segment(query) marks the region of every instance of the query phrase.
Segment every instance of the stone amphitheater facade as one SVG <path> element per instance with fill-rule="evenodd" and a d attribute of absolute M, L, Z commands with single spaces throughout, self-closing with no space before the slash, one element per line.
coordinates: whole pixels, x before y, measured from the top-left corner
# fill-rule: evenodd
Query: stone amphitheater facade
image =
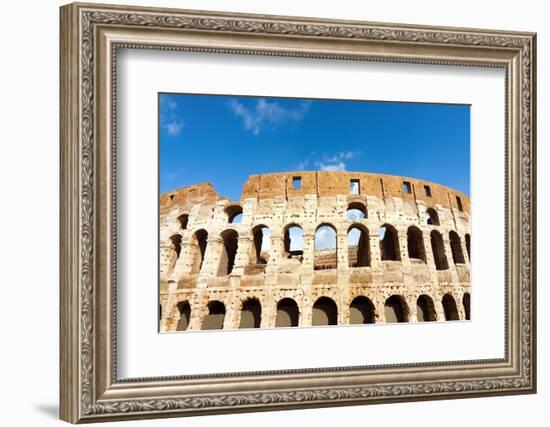
<path fill-rule="evenodd" d="M 218 194 L 210 182 L 189 186 L 160 195 L 160 298 L 159 315 L 161 332 L 191 330 L 330 325 L 448 320 L 470 320 L 470 201 L 466 195 L 441 185 L 412 178 L 367 173 L 302 171 L 250 176 L 243 188 L 240 201 L 232 201 Z"/>

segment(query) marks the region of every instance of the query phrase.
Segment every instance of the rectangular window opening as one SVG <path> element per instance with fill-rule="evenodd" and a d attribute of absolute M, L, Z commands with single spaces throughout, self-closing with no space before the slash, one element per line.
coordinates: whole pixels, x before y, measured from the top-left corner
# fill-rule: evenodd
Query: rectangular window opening
<path fill-rule="evenodd" d="M 293 187 L 295 190 L 300 189 L 301 189 L 301 183 L 302 185 L 301 178 L 302 177 L 293 177 Z"/>
<path fill-rule="evenodd" d="M 350 193 L 353 194 L 359 194 L 360 192 L 360 180 L 356 179 L 351 179 L 350 182 Z"/>
<path fill-rule="evenodd" d="M 412 191 L 411 183 L 407 181 L 404 181 L 403 184 L 403 192 L 405 193 L 409 193 L 409 195 Z"/>
<path fill-rule="evenodd" d="M 432 195 L 430 186 L 426 185 L 424 187 L 424 193 L 426 197 L 431 197 Z"/>
<path fill-rule="evenodd" d="M 461 200 L 459 196 L 456 196 L 456 199 L 458 210 L 462 212 L 463 210 L 463 208 Z"/>

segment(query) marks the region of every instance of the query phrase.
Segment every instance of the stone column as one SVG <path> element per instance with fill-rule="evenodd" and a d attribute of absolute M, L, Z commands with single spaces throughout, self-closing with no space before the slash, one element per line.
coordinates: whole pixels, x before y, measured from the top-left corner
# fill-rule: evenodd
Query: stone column
<path fill-rule="evenodd" d="M 451 280 L 454 284 L 458 282 L 458 275 L 456 267 L 453 260 L 452 251 L 449 238 L 448 233 L 446 233 L 442 235 L 443 239 L 445 254 L 447 258 L 447 262 L 449 267 L 449 269 L 451 276 Z"/>
<path fill-rule="evenodd" d="M 434 309 L 436 313 L 437 319 L 439 321 L 446 321 L 445 314 L 442 302 L 442 295 L 436 294 L 437 295 L 433 295 L 434 301 Z"/>
<path fill-rule="evenodd" d="M 219 261 L 220 255 L 223 249 L 223 240 L 217 237 L 212 238 L 208 238 L 204 258 L 201 269 L 200 273 L 200 277 L 213 276 L 217 275 L 219 265 Z"/>
<path fill-rule="evenodd" d="M 380 241 L 379 236 L 377 231 L 375 234 L 369 233 L 370 254 L 371 256 L 371 267 L 373 271 L 380 271 L 382 268 L 381 254 L 380 247 Z"/>
<path fill-rule="evenodd" d="M 408 252 L 408 245 L 407 228 L 396 228 L 397 232 L 399 253 L 400 253 L 401 262 L 406 270 L 410 265 L 410 260 Z"/>
<path fill-rule="evenodd" d="M 427 264 L 430 270 L 432 271 L 436 270 L 436 266 L 431 244 L 431 230 L 426 230 L 422 231 L 423 236 L 424 248 L 425 251 Z"/>
<path fill-rule="evenodd" d="M 235 295 L 231 295 L 226 301 L 226 312 L 223 325 L 224 330 L 239 329 L 240 317 L 241 313 L 240 311 L 241 307 L 241 303 L 239 298 Z"/>
<path fill-rule="evenodd" d="M 271 244 L 269 250 L 269 258 L 267 262 L 266 269 L 266 273 L 269 273 L 277 271 L 277 267 L 282 259 L 282 253 L 284 248 L 284 244 L 283 237 L 279 236 L 270 236 Z"/>
<path fill-rule="evenodd" d="M 385 297 L 372 301 L 375 306 L 375 323 L 377 324 L 381 324 L 386 323 L 385 314 Z"/>
<path fill-rule="evenodd" d="M 309 269 L 313 270 L 314 262 L 314 254 L 315 250 L 314 246 L 315 238 L 314 234 L 304 234 L 303 260 L 303 265 Z"/>
<path fill-rule="evenodd" d="M 459 320 L 464 320 L 466 319 L 462 296 L 461 295 L 459 299 L 458 300 L 456 294 L 453 294 L 453 298 L 455 298 L 455 301 L 457 309 Z"/>
<path fill-rule="evenodd" d="M 409 313 L 409 320 L 407 320 L 411 323 L 415 323 L 418 322 L 417 316 L 417 312 L 416 299 L 412 296 L 408 296 L 405 300 L 406 303 L 408 307 Z"/>
<path fill-rule="evenodd" d="M 207 299 L 204 295 L 200 295 L 196 294 L 190 302 L 191 310 L 189 323 L 188 330 L 200 330 L 202 325 L 202 321 L 204 316 L 207 312 Z"/>
<path fill-rule="evenodd" d="M 171 279 L 177 282 L 182 275 L 191 273 L 194 261 L 195 250 L 199 250 L 197 243 L 186 242 L 182 244 L 180 255 L 176 262 L 173 272 L 171 276 Z"/>
<path fill-rule="evenodd" d="M 342 300 L 340 297 L 340 304 L 337 306 L 339 307 L 338 314 L 338 325 L 349 325 L 350 323 L 350 309 L 349 304 L 342 302 Z"/>
<path fill-rule="evenodd" d="M 348 242 L 347 234 L 338 234 L 336 239 L 337 241 L 336 251 L 337 261 L 337 270 L 347 270 L 349 266 Z"/>
<path fill-rule="evenodd" d="M 252 239 L 248 237 L 238 237 L 238 245 L 233 268 L 230 276 L 243 276 L 245 267 L 250 263 L 250 256 L 252 243 Z"/>
<path fill-rule="evenodd" d="M 461 247 L 465 263 L 466 266 L 470 267 L 470 258 L 469 258 L 467 249 L 466 245 L 466 241 L 465 236 L 460 237 Z"/>
<path fill-rule="evenodd" d="M 274 328 L 276 319 L 276 301 L 269 299 L 266 301 L 262 301 L 262 306 L 260 326 L 262 328 Z"/>
<path fill-rule="evenodd" d="M 299 318 L 298 327 L 307 327 L 312 326 L 312 317 L 313 305 L 313 301 L 305 299 L 304 298 L 302 304 L 299 308 Z"/>
<path fill-rule="evenodd" d="M 171 273 L 170 269 L 171 265 L 170 260 L 172 253 L 174 250 L 171 244 L 168 244 L 162 241 L 159 248 L 159 261 L 160 277 L 170 277 Z"/>

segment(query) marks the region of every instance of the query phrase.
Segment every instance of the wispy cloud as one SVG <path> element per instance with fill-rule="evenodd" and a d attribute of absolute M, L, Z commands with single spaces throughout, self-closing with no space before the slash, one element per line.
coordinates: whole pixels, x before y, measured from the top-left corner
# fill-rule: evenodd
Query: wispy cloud
<path fill-rule="evenodd" d="M 181 177 L 183 173 L 183 169 L 178 169 L 178 170 L 167 172 L 164 173 L 164 177 L 169 181 L 174 181 L 180 177 Z"/>
<path fill-rule="evenodd" d="M 347 171 L 347 162 L 357 157 L 360 153 L 359 151 L 352 151 L 348 150 L 331 154 L 324 154 L 318 157 L 311 158 L 307 158 L 302 161 L 296 166 L 295 170 L 306 170 L 311 166 L 321 171 L 330 171 L 334 172 L 339 171 Z"/>
<path fill-rule="evenodd" d="M 165 96 L 161 96 L 160 107 L 160 123 L 161 129 L 165 130 L 169 135 L 173 137 L 178 136 L 185 127 L 185 123 L 178 109 L 178 105 L 176 101 L 170 99 L 168 96 L 164 95 Z"/>
<path fill-rule="evenodd" d="M 311 101 L 303 101 L 297 108 L 285 108 L 275 101 L 268 101 L 264 99 L 259 99 L 253 108 L 249 108 L 237 100 L 234 99 L 229 102 L 229 105 L 234 114 L 241 119 L 246 130 L 251 131 L 254 135 L 258 135 L 265 127 L 272 129 L 285 122 L 297 122 L 302 121 L 310 106 Z"/>

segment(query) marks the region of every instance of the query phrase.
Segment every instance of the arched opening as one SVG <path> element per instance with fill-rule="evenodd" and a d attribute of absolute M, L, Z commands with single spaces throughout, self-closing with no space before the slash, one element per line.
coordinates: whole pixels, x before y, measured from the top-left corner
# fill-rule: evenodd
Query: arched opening
<path fill-rule="evenodd" d="M 194 249 L 194 259 L 191 272 L 194 274 L 199 273 L 202 267 L 206 250 L 207 244 L 208 234 L 206 230 L 200 229 L 194 233 L 193 237 Z"/>
<path fill-rule="evenodd" d="M 243 302 L 241 312 L 241 316 L 240 321 L 239 328 L 243 329 L 246 328 L 259 328 L 261 321 L 261 305 L 258 299 L 254 298 L 250 298 Z"/>
<path fill-rule="evenodd" d="M 218 276 L 223 276 L 231 274 L 234 266 L 235 260 L 236 255 L 238 247 L 238 233 L 234 230 L 226 230 L 220 235 L 223 242 L 222 249 L 219 260 Z"/>
<path fill-rule="evenodd" d="M 366 297 L 362 296 L 358 296 L 350 303 L 349 324 L 363 324 L 374 323 L 375 319 L 375 310 L 374 305 L 370 299 Z"/>
<path fill-rule="evenodd" d="M 241 206 L 237 204 L 233 204 L 235 205 L 230 205 L 225 208 L 225 211 L 227 215 L 228 221 L 229 223 L 234 224 L 241 223 L 243 218 L 243 210 Z"/>
<path fill-rule="evenodd" d="M 443 307 L 445 316 L 445 320 L 450 321 L 459 320 L 458 312 L 455 300 L 453 296 L 449 294 L 445 294 L 442 300 Z"/>
<path fill-rule="evenodd" d="M 418 228 L 414 226 L 410 226 L 407 231 L 407 239 L 408 255 L 411 260 L 419 260 L 426 263 L 426 256 L 424 244 L 422 231 Z"/>
<path fill-rule="evenodd" d="M 382 261 L 391 260 L 397 261 L 400 260 L 399 243 L 397 230 L 392 226 L 388 224 L 384 224 L 379 230 L 380 247 L 381 257 Z"/>
<path fill-rule="evenodd" d="M 349 267 L 359 267 L 370 266 L 370 242 L 368 229 L 363 226 L 357 225 L 352 225 L 348 231 L 348 263 Z"/>
<path fill-rule="evenodd" d="M 297 303 L 293 299 L 289 298 L 284 298 L 278 302 L 277 306 L 275 327 L 294 327 L 298 326 L 299 315 L 299 311 Z"/>
<path fill-rule="evenodd" d="M 432 298 L 427 295 L 420 295 L 417 300 L 417 322 L 433 321 L 437 320 L 437 316 Z"/>
<path fill-rule="evenodd" d="M 186 301 L 182 301 L 177 304 L 177 309 L 179 314 L 179 318 L 176 329 L 178 331 L 184 331 L 188 329 L 190 319 L 191 311 L 190 304 Z"/>
<path fill-rule="evenodd" d="M 466 234 L 465 236 L 465 240 L 466 248 L 469 261 L 470 259 L 470 234 Z"/>
<path fill-rule="evenodd" d="M 359 202 L 353 202 L 348 205 L 348 207 L 346 213 L 346 218 L 351 221 L 359 220 L 364 219 L 367 217 L 367 211 L 366 207 L 363 203 Z"/>
<path fill-rule="evenodd" d="M 181 229 L 183 230 L 187 229 L 188 222 L 189 218 L 189 215 L 187 214 L 181 214 L 177 219 Z"/>
<path fill-rule="evenodd" d="M 336 229 L 331 225 L 325 224 L 319 226 L 315 232 L 314 255 L 314 270 L 335 269 L 337 265 L 336 236 Z"/>
<path fill-rule="evenodd" d="M 251 259 L 251 264 L 266 264 L 269 256 L 268 252 L 270 248 L 271 244 L 270 234 L 270 230 L 267 226 L 261 225 L 255 226 L 252 231 L 253 239 L 253 253 Z"/>
<path fill-rule="evenodd" d="M 469 293 L 465 293 L 463 296 L 463 305 L 465 314 L 465 318 L 466 320 L 470 320 L 470 295 Z"/>
<path fill-rule="evenodd" d="M 408 322 L 409 312 L 407 305 L 405 301 L 401 296 L 397 295 L 393 295 L 386 300 L 384 309 L 385 313 L 385 323 L 395 323 Z"/>
<path fill-rule="evenodd" d="M 225 306 L 222 302 L 214 300 L 209 302 L 207 307 L 208 311 L 203 320 L 202 326 L 201 330 L 212 330 L 223 329 L 223 325 L 226 313 Z"/>
<path fill-rule="evenodd" d="M 337 307 L 335 302 L 331 298 L 327 297 L 319 297 L 313 306 L 312 319 L 312 326 L 337 325 L 338 320 L 337 317 Z"/>
<path fill-rule="evenodd" d="M 465 262 L 461 244 L 460 238 L 455 231 L 451 231 L 449 234 L 450 245 L 454 264 L 464 264 Z"/>
<path fill-rule="evenodd" d="M 432 225 L 439 226 L 440 224 L 439 218 L 438 214 L 436 210 L 432 208 L 428 208 L 426 211 L 426 220 L 428 225 Z"/>
<path fill-rule="evenodd" d="M 169 238 L 170 242 L 170 248 L 168 260 L 168 272 L 170 273 L 172 272 L 179 257 L 181 253 L 182 236 L 178 234 L 174 234 Z"/>
<path fill-rule="evenodd" d="M 288 259 L 298 259 L 301 263 L 303 259 L 304 237 L 304 233 L 303 229 L 299 226 L 295 224 L 291 224 L 285 228 L 284 237 L 284 253 Z"/>
<path fill-rule="evenodd" d="M 430 235 L 431 244 L 435 265 L 437 270 L 444 270 L 448 269 L 448 265 L 444 247 L 443 239 L 441 235 L 437 230 L 433 230 Z"/>

